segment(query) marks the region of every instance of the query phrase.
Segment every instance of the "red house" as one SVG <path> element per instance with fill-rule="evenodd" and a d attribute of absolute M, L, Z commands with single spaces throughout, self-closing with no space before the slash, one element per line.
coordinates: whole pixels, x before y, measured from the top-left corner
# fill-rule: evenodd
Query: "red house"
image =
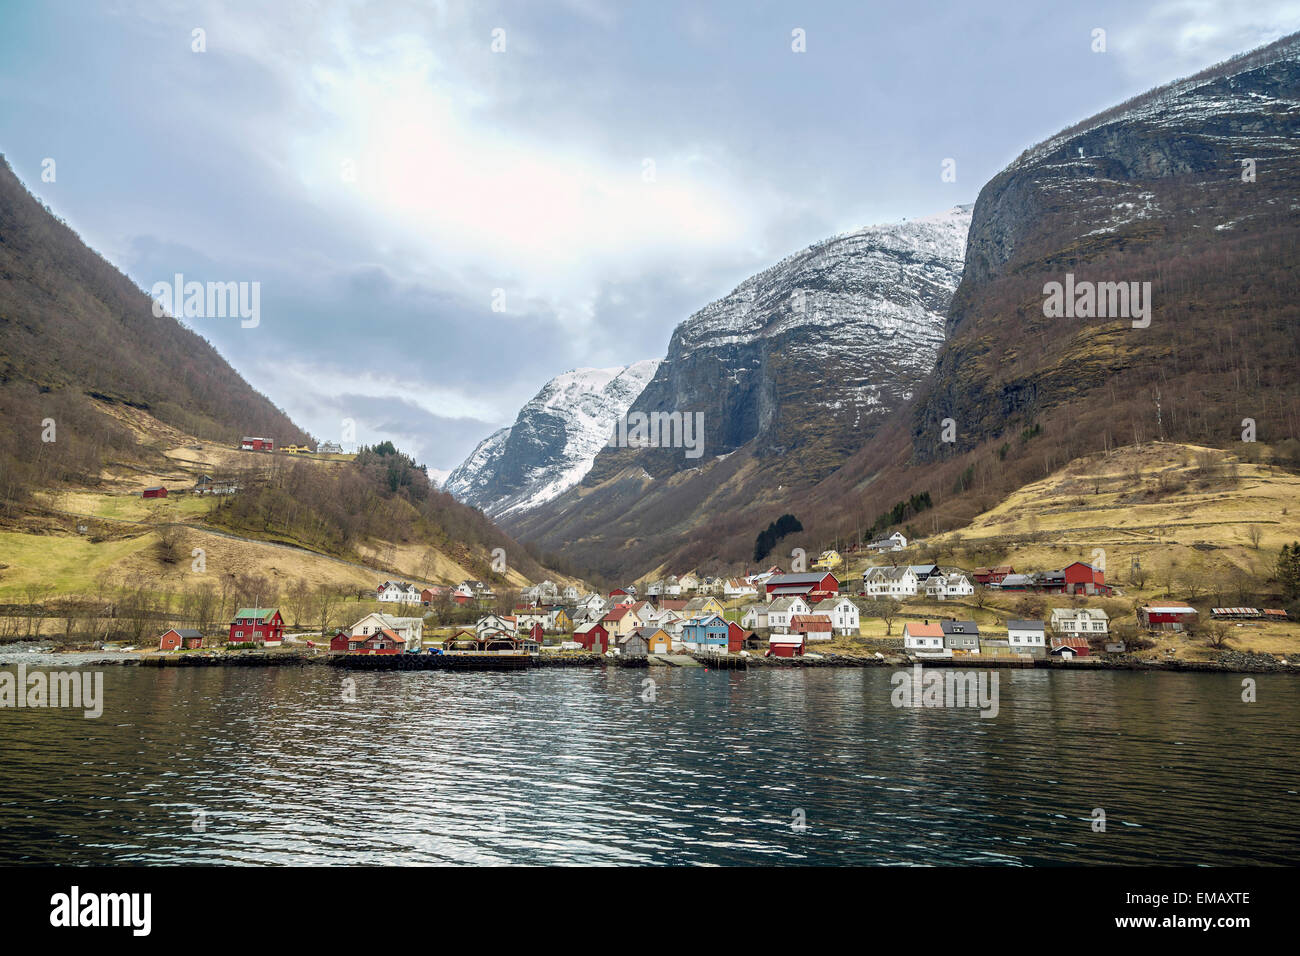
<path fill-rule="evenodd" d="M 1104 583 L 1104 571 L 1084 562 L 1074 562 L 1066 567 L 1060 572 L 1065 582 L 1065 594 L 1107 595 L 1111 593 L 1111 588 Z"/>
<path fill-rule="evenodd" d="M 259 451 L 274 451 L 274 442 L 271 438 L 257 437 L 244 437 L 241 441 L 240 450 Z"/>
<path fill-rule="evenodd" d="M 774 575 L 766 581 L 766 591 L 769 602 L 775 598 L 797 596 L 804 598 L 810 605 L 839 594 L 839 581 L 831 572 L 813 572 L 811 573 L 785 574 Z"/>
<path fill-rule="evenodd" d="M 1082 637 L 1052 637 L 1049 653 L 1053 656 L 1065 658 L 1086 657 L 1090 655 L 1091 649 L 1088 640 Z"/>
<path fill-rule="evenodd" d="M 371 655 L 399 654 L 405 650 L 405 639 L 389 629 L 380 629 L 375 633 L 368 636 L 354 636 L 349 645 L 349 653 Z"/>
<path fill-rule="evenodd" d="M 576 630 L 572 636 L 573 640 L 578 643 L 587 651 L 595 650 L 602 654 L 608 651 L 610 640 L 608 631 L 603 624 L 597 623 L 581 630 Z"/>
<path fill-rule="evenodd" d="M 728 653 L 736 653 L 745 648 L 745 639 L 751 634 L 735 622 L 728 622 Z"/>
<path fill-rule="evenodd" d="M 202 647 L 203 639 L 199 631 L 192 629 L 177 629 L 173 628 L 165 632 L 160 639 L 160 650 L 166 651 L 179 649 L 183 647 L 187 649 L 196 649 Z"/>
<path fill-rule="evenodd" d="M 1009 575 L 1015 573 L 1013 567 L 1008 565 L 991 568 L 981 567 L 975 569 L 972 576 L 975 582 L 984 585 L 992 584 L 998 585 Z"/>
<path fill-rule="evenodd" d="M 283 620 L 277 609 L 241 608 L 229 626 L 229 643 L 256 643 L 280 645 L 283 640 Z"/>
<path fill-rule="evenodd" d="M 534 622 L 527 635 L 533 640 L 542 643 L 544 638 L 544 626 L 539 622 Z"/>
<path fill-rule="evenodd" d="M 145 489 L 142 493 L 142 497 L 147 499 L 152 498 L 167 498 L 167 489 L 161 486 L 157 486 Z"/>
<path fill-rule="evenodd" d="M 329 649 L 333 652 L 345 652 L 349 650 L 349 645 L 352 639 L 351 635 L 346 630 L 339 630 L 330 642 Z"/>
<path fill-rule="evenodd" d="M 609 598 L 613 599 L 616 604 L 627 603 L 631 603 L 635 601 L 635 595 L 631 591 L 621 588 L 617 588 L 609 592 Z"/>
<path fill-rule="evenodd" d="M 1194 623 L 1198 612 L 1193 608 L 1181 602 L 1165 601 L 1152 601 L 1138 609 L 1137 616 L 1140 624 L 1148 630 L 1171 630 L 1180 631 Z"/>

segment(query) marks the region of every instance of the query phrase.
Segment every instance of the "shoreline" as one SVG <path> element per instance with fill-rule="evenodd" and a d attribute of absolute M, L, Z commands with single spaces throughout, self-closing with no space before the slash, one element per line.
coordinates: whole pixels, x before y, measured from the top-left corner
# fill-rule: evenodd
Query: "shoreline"
<path fill-rule="evenodd" d="M 656 657 L 626 659 L 595 654 L 534 656 L 530 658 L 487 658 L 413 654 L 370 656 L 320 653 L 291 650 L 177 654 L 147 653 L 94 658 L 95 650 L 57 650 L 6 654 L 0 647 L 0 668 L 21 662 L 24 657 L 52 661 L 39 666 L 55 667 L 58 658 L 74 655 L 87 658 L 68 662 L 63 666 L 225 667 L 329 666 L 348 670 L 403 671 L 529 670 L 560 667 L 682 668 L 712 670 L 855 668 L 887 667 L 895 669 L 914 666 L 971 669 L 1038 669 L 1080 672 L 1097 671 L 1140 671 L 1256 674 L 1261 673 L 1300 674 L 1300 665 L 1267 656 L 1225 651 L 1216 661 L 1150 660 L 1121 657 L 1080 659 L 1069 661 L 1050 658 L 1013 658 L 975 655 L 961 658 L 926 659 L 900 655 L 876 656 L 827 655 L 790 658 L 673 655 L 674 661 Z"/>

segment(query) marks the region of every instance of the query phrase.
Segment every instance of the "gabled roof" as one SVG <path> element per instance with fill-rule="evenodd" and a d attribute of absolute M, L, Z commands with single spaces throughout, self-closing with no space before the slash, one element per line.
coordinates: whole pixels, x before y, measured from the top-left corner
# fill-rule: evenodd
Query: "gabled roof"
<path fill-rule="evenodd" d="M 810 614 L 808 615 L 796 615 L 792 616 L 791 628 L 795 630 L 816 631 L 828 631 L 832 629 L 832 621 L 824 615 Z"/>
<path fill-rule="evenodd" d="M 978 636 L 980 632 L 977 624 L 972 621 L 942 621 L 940 625 L 945 636 L 952 635 L 971 635 Z"/>
<path fill-rule="evenodd" d="M 906 622 L 904 626 L 905 631 L 908 636 L 917 637 L 942 637 L 944 633 L 943 628 L 937 623 L 932 624 L 928 623 Z"/>
<path fill-rule="evenodd" d="M 818 584 L 828 576 L 835 577 L 830 571 L 821 572 L 777 574 L 768 579 L 767 583 L 768 587 L 786 587 Z"/>
<path fill-rule="evenodd" d="M 163 634 L 170 633 L 175 633 L 182 638 L 201 638 L 202 634 L 199 630 L 186 628 L 170 628 Z"/>
<path fill-rule="evenodd" d="M 1009 620 L 1005 623 L 1008 629 L 1025 630 L 1031 630 L 1044 631 L 1046 626 L 1044 621 L 1038 620 Z"/>
<path fill-rule="evenodd" d="M 252 619 L 261 621 L 268 620 L 279 611 L 275 608 L 240 608 L 234 616 L 234 620 Z"/>

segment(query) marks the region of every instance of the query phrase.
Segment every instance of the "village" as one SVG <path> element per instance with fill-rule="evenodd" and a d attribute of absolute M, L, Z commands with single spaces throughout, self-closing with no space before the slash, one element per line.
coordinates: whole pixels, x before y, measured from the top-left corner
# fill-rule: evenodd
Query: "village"
<path fill-rule="evenodd" d="M 169 629 L 159 640 L 159 651 L 185 652 L 223 645 L 228 650 L 281 648 L 292 642 L 316 653 L 356 656 L 415 654 L 468 658 L 585 656 L 655 663 L 758 658 L 795 663 L 854 658 L 1003 662 L 1081 662 L 1193 659 L 1229 647 L 1237 629 L 1289 624 L 1287 612 L 1281 608 L 1197 607 L 1184 600 L 1142 599 L 1124 620 L 1114 610 L 1123 590 L 1107 582 L 1103 568 L 1079 559 L 1053 570 L 1018 569 L 1010 564 L 972 569 L 884 562 L 909 546 L 899 532 L 867 545 L 877 560 L 852 578 L 844 573 L 845 558 L 834 549 L 820 553 L 811 571 L 787 572 L 778 566 L 732 578 L 685 572 L 599 592 L 546 580 L 509 595 L 511 607 L 484 581 L 466 580 L 453 587 L 388 580 L 376 584 L 373 609 L 328 636 L 316 634 L 288 638 L 279 608 L 241 608 L 220 641 L 209 641 L 195 630 Z M 448 616 L 467 617 L 473 624 L 448 625 Z"/>

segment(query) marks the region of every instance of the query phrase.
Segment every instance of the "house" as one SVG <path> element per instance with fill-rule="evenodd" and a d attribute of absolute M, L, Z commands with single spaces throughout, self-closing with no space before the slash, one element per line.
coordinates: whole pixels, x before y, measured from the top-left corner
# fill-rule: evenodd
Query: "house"
<path fill-rule="evenodd" d="M 168 493 L 166 488 L 162 486 L 146 488 L 142 493 L 142 498 L 148 499 L 157 498 L 166 498 Z"/>
<path fill-rule="evenodd" d="M 972 575 L 974 582 L 981 585 L 991 585 L 996 586 L 1001 585 L 1007 576 L 1015 573 L 1013 568 L 1010 564 L 991 568 L 981 567 L 976 568 Z"/>
<path fill-rule="evenodd" d="M 312 450 L 309 446 L 300 444 L 290 444 L 281 447 L 282 452 L 293 455 L 309 454 Z"/>
<path fill-rule="evenodd" d="M 368 637 L 384 629 L 391 630 L 403 639 L 408 650 L 418 651 L 422 645 L 423 625 L 423 617 L 398 617 L 373 611 L 360 619 L 347 629 L 352 637 Z"/>
<path fill-rule="evenodd" d="M 424 606 L 429 606 L 448 594 L 449 589 L 442 586 L 433 586 L 433 587 L 422 589 L 420 593 L 420 603 Z"/>
<path fill-rule="evenodd" d="M 1169 601 L 1152 601 L 1138 608 L 1137 613 L 1139 624 L 1149 630 L 1168 630 L 1181 631 L 1194 624 L 1198 613 L 1195 609 L 1181 602 Z"/>
<path fill-rule="evenodd" d="M 610 637 L 616 640 L 628 634 L 633 630 L 646 624 L 631 604 L 617 606 L 602 617 L 600 621 L 607 631 Z"/>
<path fill-rule="evenodd" d="M 1074 636 L 1054 637 L 1051 640 L 1049 654 L 1068 660 L 1077 657 L 1085 657 L 1090 655 L 1091 651 L 1088 640 L 1082 637 Z"/>
<path fill-rule="evenodd" d="M 944 647 L 954 652 L 973 654 L 980 654 L 980 632 L 977 624 L 972 621 L 966 621 L 944 620 L 940 624 L 944 638 Z"/>
<path fill-rule="evenodd" d="M 572 630 L 573 624 L 573 620 L 567 609 L 561 606 L 551 608 L 545 627 L 554 632 L 567 632 Z"/>
<path fill-rule="evenodd" d="M 610 643 L 610 634 L 607 628 L 600 622 L 581 624 L 576 627 L 573 633 L 573 640 L 585 650 L 604 654 L 608 651 Z"/>
<path fill-rule="evenodd" d="M 1036 657 L 1041 657 L 1046 654 L 1045 623 L 1037 620 L 1008 620 L 1006 624 L 1008 631 L 1008 645 L 1011 650 L 1030 654 Z"/>
<path fill-rule="evenodd" d="M 729 600 L 737 600 L 747 598 L 754 598 L 758 596 L 758 587 L 742 578 L 730 578 L 723 583 L 722 590 L 723 596 Z"/>
<path fill-rule="evenodd" d="M 564 588 L 562 594 L 562 600 L 570 604 L 576 603 L 579 599 L 580 595 L 577 587 L 573 585 L 569 585 Z"/>
<path fill-rule="evenodd" d="M 683 609 L 684 613 L 689 617 L 713 614 L 722 615 L 725 609 L 724 605 L 715 596 L 707 596 L 693 598 L 687 601 Z"/>
<path fill-rule="evenodd" d="M 773 632 L 788 633 L 794 616 L 811 614 L 811 607 L 803 598 L 796 596 L 777 598 L 768 605 L 768 626 Z"/>
<path fill-rule="evenodd" d="M 517 632 L 521 626 L 526 629 L 534 623 L 540 623 L 544 620 L 544 616 L 525 619 L 523 615 L 504 616 L 496 614 L 488 614 L 478 620 L 475 625 L 475 632 L 480 635 L 485 631 L 494 630 L 512 634 Z"/>
<path fill-rule="evenodd" d="M 326 441 L 322 441 L 317 444 L 316 451 L 317 454 L 342 454 L 342 446 L 337 443 Z"/>
<path fill-rule="evenodd" d="M 646 625 L 636 630 L 634 634 L 639 635 L 645 646 L 644 654 L 668 654 L 672 652 L 673 638 L 664 628 L 653 625 Z"/>
<path fill-rule="evenodd" d="M 680 640 L 688 650 L 699 652 L 706 651 L 724 653 L 728 647 L 729 629 L 728 622 L 718 614 L 704 614 L 687 619 L 682 623 Z"/>
<path fill-rule="evenodd" d="M 689 572 L 680 577 L 677 582 L 679 586 L 679 593 L 694 593 L 700 590 L 701 582 L 700 577 L 693 572 Z"/>
<path fill-rule="evenodd" d="M 940 624 L 927 621 L 921 623 L 910 621 L 904 624 L 903 633 L 903 641 L 904 651 L 910 654 L 936 656 L 950 656 L 950 652 L 946 650 L 943 630 Z"/>
<path fill-rule="evenodd" d="M 255 451 L 265 451 L 269 452 L 274 451 L 275 445 L 273 439 L 262 437 L 245 437 L 241 439 L 240 450 Z"/>
<path fill-rule="evenodd" d="M 534 622 L 526 632 L 530 640 L 536 644 L 540 645 L 544 640 L 545 630 L 542 624 Z"/>
<path fill-rule="evenodd" d="M 819 570 L 832 571 L 839 567 L 843 564 L 843 559 L 839 552 L 833 549 L 821 552 L 813 564 L 813 570 Z"/>
<path fill-rule="evenodd" d="M 754 633 L 734 622 L 728 622 L 728 634 L 727 649 L 728 653 L 737 653 L 745 648 L 750 641 L 754 639 Z"/>
<path fill-rule="evenodd" d="M 1062 571 L 1046 571 L 1033 574 L 1033 589 L 1049 593 L 1065 593 L 1066 587 L 1065 577 Z"/>
<path fill-rule="evenodd" d="M 159 649 L 163 651 L 177 650 L 182 648 L 189 649 L 197 649 L 203 646 L 203 635 L 197 630 L 184 628 L 180 629 L 173 628 L 163 633 L 160 638 Z"/>
<path fill-rule="evenodd" d="M 406 649 L 406 643 L 403 636 L 390 629 L 382 628 L 368 636 L 352 635 L 348 637 L 346 650 L 350 653 L 365 655 L 389 655 L 403 653 Z M 335 646 L 335 642 L 331 640 L 331 651 Z"/>
<path fill-rule="evenodd" d="M 769 609 L 767 605 L 759 604 L 751 604 L 744 609 L 741 624 L 745 628 L 750 630 L 765 629 L 769 627 Z"/>
<path fill-rule="evenodd" d="M 665 596 L 677 597 L 682 594 L 683 589 L 679 578 L 675 575 L 671 575 L 660 583 L 661 587 L 660 593 Z"/>
<path fill-rule="evenodd" d="M 330 641 L 329 648 L 331 652 L 346 652 L 349 648 L 352 637 L 349 631 L 345 629 L 339 629 Z"/>
<path fill-rule="evenodd" d="M 1033 577 L 1027 574 L 1009 573 L 997 582 L 990 581 L 990 586 L 995 586 L 1002 590 L 1019 591 L 1029 591 L 1035 589 L 1035 581 Z"/>
<path fill-rule="evenodd" d="M 618 639 L 616 650 L 622 657 L 646 657 L 649 652 L 649 642 L 642 632 L 647 628 L 639 628 Z"/>
<path fill-rule="evenodd" d="M 545 626 L 551 615 L 552 608 L 548 607 L 533 607 L 523 606 L 514 608 L 514 617 L 518 625 L 526 629 L 534 623 L 541 623 Z"/>
<path fill-rule="evenodd" d="M 847 597 L 826 599 L 811 606 L 813 612 L 824 615 L 832 622 L 834 633 L 845 635 L 856 636 L 860 634 L 860 611 L 856 604 Z"/>
<path fill-rule="evenodd" d="M 241 608 L 237 612 L 229 627 L 228 643 L 254 643 L 280 645 L 283 641 L 283 620 L 278 610 L 274 608 Z"/>
<path fill-rule="evenodd" d="M 840 586 L 838 579 L 830 571 L 792 574 L 775 574 L 767 579 L 764 585 L 769 602 L 780 597 L 797 596 L 812 604 L 828 597 L 838 595 Z"/>
<path fill-rule="evenodd" d="M 908 565 L 898 567 L 870 567 L 863 573 L 863 590 L 869 597 L 891 597 L 897 599 L 916 595 L 920 586 L 916 575 Z"/>
<path fill-rule="evenodd" d="M 377 587 L 377 601 L 391 603 L 418 604 L 422 603 L 422 590 L 409 582 L 400 582 L 386 581 Z"/>
<path fill-rule="evenodd" d="M 830 641 L 832 637 L 832 624 L 830 618 L 823 614 L 809 614 L 805 615 L 793 615 L 789 630 L 794 633 L 803 634 L 805 638 L 805 643 Z"/>
<path fill-rule="evenodd" d="M 936 575 L 929 578 L 925 583 L 926 597 L 938 600 L 948 600 L 968 596 L 974 594 L 974 587 L 968 579 L 962 574 L 952 574 L 948 575 Z"/>
<path fill-rule="evenodd" d="M 1065 592 L 1071 594 L 1085 594 L 1090 596 L 1101 595 L 1109 595 L 1112 589 L 1104 582 L 1104 571 L 1089 564 L 1077 561 L 1062 569 L 1060 573 L 1063 577 Z"/>
<path fill-rule="evenodd" d="M 590 592 L 583 597 L 578 601 L 576 606 L 578 610 L 593 610 L 603 613 L 609 606 L 604 598 L 594 592 Z"/>
<path fill-rule="evenodd" d="M 1099 608 L 1054 608 L 1051 614 L 1050 624 L 1053 632 L 1058 635 L 1068 637 L 1080 636 L 1085 638 L 1106 636 L 1109 632 L 1109 618 L 1105 611 Z"/>
<path fill-rule="evenodd" d="M 636 590 L 634 586 L 629 586 L 626 588 L 617 588 L 609 592 L 608 598 L 616 605 L 622 603 L 629 603 L 635 600 L 636 594 Z"/>
<path fill-rule="evenodd" d="M 715 595 L 723 592 L 725 581 L 719 577 L 713 576 L 708 576 L 701 579 L 696 593 L 705 594 L 711 594 Z"/>
<path fill-rule="evenodd" d="M 803 656 L 805 649 L 805 637 L 803 633 L 786 633 L 774 634 L 769 638 L 769 645 L 768 656 L 787 658 Z"/>
<path fill-rule="evenodd" d="M 895 532 L 887 537 L 871 541 L 867 546 L 869 549 L 881 553 L 892 551 L 900 551 L 906 548 L 908 543 L 906 537 L 900 532 Z"/>

